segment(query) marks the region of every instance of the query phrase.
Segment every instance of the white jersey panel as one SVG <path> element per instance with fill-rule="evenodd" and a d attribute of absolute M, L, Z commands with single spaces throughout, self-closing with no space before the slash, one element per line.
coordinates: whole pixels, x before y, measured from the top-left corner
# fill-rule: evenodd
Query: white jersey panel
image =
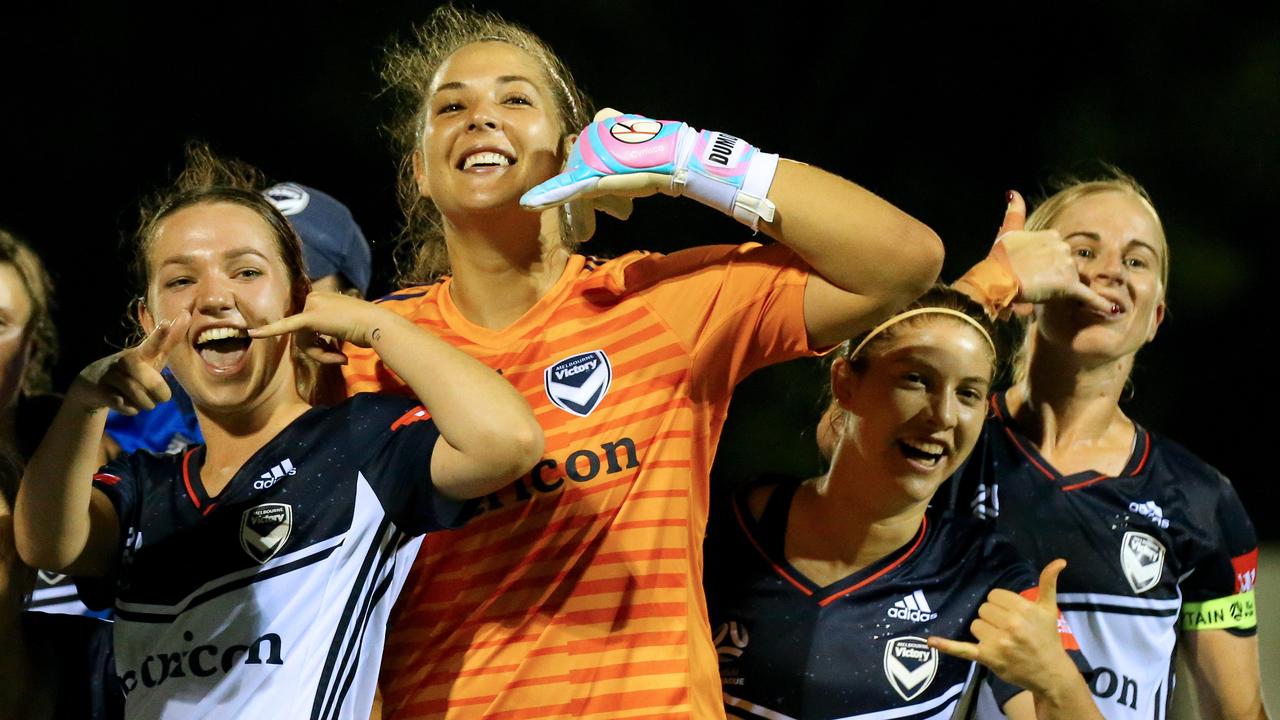
<path fill-rule="evenodd" d="M 358 476 L 351 527 L 345 533 L 266 562 L 261 568 L 213 580 L 175 605 L 161 606 L 120 603 L 116 631 L 116 666 L 128 691 L 125 716 L 132 719 L 225 717 L 240 720 L 300 718 L 365 718 L 373 699 L 388 615 L 420 545 L 421 537 L 409 539 L 390 522 L 368 481 Z"/>

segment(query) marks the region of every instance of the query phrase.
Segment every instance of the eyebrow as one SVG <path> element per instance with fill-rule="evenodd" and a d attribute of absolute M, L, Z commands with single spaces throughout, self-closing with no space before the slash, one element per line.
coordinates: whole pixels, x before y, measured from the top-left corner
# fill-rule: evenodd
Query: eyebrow
<path fill-rule="evenodd" d="M 532 80 L 524 76 L 518 75 L 506 75 L 497 77 L 496 82 L 500 84 L 504 84 L 516 82 L 522 82 L 536 86 Z M 454 90 L 466 88 L 467 84 L 461 81 L 454 81 L 437 86 L 432 94 L 447 90 Z"/>
<path fill-rule="evenodd" d="M 243 247 L 226 251 L 222 255 L 223 261 L 234 259 L 246 255 L 253 255 L 269 262 L 269 258 L 255 248 L 249 247 Z M 190 264 L 194 262 L 196 256 L 190 255 L 179 255 L 170 257 L 163 261 L 161 267 L 176 264 Z"/>

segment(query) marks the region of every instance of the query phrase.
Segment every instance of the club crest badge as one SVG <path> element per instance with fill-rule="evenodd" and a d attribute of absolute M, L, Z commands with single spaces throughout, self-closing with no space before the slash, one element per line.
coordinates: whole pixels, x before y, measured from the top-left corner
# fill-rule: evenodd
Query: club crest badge
<path fill-rule="evenodd" d="M 939 662 L 938 651 L 928 646 L 925 639 L 913 636 L 892 638 L 885 646 L 884 661 L 884 669 L 891 686 L 907 702 L 917 697 L 930 685 L 936 674 Z"/>
<path fill-rule="evenodd" d="M 585 418 L 597 407 L 605 396 L 611 384 L 612 370 L 608 357 L 601 349 L 589 352 L 577 354 L 563 359 L 546 368 L 544 372 L 544 384 L 546 395 L 553 404 L 571 414 Z"/>
<path fill-rule="evenodd" d="M 1156 586 L 1161 578 L 1164 564 L 1165 548 L 1158 540 L 1144 533 L 1129 530 L 1123 537 L 1120 556 L 1122 569 L 1126 579 L 1135 593 L 1140 594 Z"/>
<path fill-rule="evenodd" d="M 267 199 L 285 216 L 292 216 L 304 211 L 309 204 L 310 196 L 306 190 L 294 183 L 280 183 L 269 188 L 263 192 Z"/>
<path fill-rule="evenodd" d="M 242 548 L 252 559 L 261 564 L 275 556 L 285 544 L 292 530 L 292 509 L 290 505 L 282 503 L 266 503 L 244 510 L 240 526 L 240 540 Z"/>

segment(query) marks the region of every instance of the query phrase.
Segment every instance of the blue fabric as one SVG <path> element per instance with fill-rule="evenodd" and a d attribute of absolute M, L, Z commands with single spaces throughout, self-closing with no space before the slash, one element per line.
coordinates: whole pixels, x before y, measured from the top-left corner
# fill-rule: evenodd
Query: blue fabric
<path fill-rule="evenodd" d="M 159 453 L 178 451 L 190 445 L 203 443 L 203 439 L 190 398 L 167 370 L 163 373 L 173 395 L 171 400 L 157 406 L 154 410 L 143 412 L 131 417 L 112 411 L 108 416 L 106 431 L 125 454 L 143 450 Z"/>

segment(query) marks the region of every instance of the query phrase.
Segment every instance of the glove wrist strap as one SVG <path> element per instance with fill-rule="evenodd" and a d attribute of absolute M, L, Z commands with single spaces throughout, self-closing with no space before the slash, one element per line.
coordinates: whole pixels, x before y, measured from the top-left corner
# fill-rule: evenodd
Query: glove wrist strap
<path fill-rule="evenodd" d="M 760 219 L 771 223 L 776 207 L 767 197 L 779 160 L 779 155 L 763 153 L 743 140 L 721 132 L 701 131 L 694 142 L 681 149 L 677 164 L 679 168 L 673 175 L 672 189 L 677 196 L 683 194 L 732 216 L 757 232 Z"/>

